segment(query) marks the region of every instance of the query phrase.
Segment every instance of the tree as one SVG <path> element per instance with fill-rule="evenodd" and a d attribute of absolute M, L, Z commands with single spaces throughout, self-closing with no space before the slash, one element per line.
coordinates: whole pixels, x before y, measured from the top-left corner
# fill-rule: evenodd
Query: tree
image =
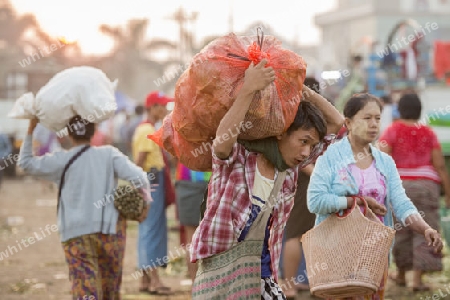
<path fill-rule="evenodd" d="M 110 56 L 107 58 L 110 63 L 106 63 L 105 68 L 111 77 L 119 78 L 119 87 L 126 93 L 134 98 L 141 99 L 148 93 L 151 88 L 151 84 L 154 79 L 163 74 L 165 69 L 168 65 L 173 63 L 173 59 L 169 59 L 165 61 L 157 61 L 151 58 L 151 52 L 159 50 L 170 51 L 176 49 L 176 45 L 168 41 L 161 39 L 153 39 L 149 41 L 145 39 L 148 23 L 148 19 L 131 19 L 124 28 L 120 27 L 103 24 L 100 28 L 102 33 L 111 37 L 114 41 L 115 45 Z"/>
<path fill-rule="evenodd" d="M 59 39 L 50 36 L 42 30 L 34 15 L 28 14 L 19 16 L 13 7 L 9 0 L 0 0 L 0 50 L 6 50 L 10 55 L 23 57 L 32 55 L 37 53 L 41 57 L 54 57 L 59 63 L 63 64 L 67 63 L 67 53 L 80 54 L 79 47 L 77 43 L 68 43 Z M 58 51 L 52 51 L 48 50 L 53 45 L 57 46 Z M 61 47 L 61 42 L 64 47 Z"/>
<path fill-rule="evenodd" d="M 41 29 L 35 17 L 31 14 L 19 15 L 14 8 L 9 0 L 0 0 L 0 98 L 11 98 L 18 97 L 23 93 L 29 91 L 36 93 L 55 73 L 71 65 L 74 60 L 73 58 L 80 55 L 79 46 L 75 43 L 67 43 L 56 38 L 50 36 Z"/>

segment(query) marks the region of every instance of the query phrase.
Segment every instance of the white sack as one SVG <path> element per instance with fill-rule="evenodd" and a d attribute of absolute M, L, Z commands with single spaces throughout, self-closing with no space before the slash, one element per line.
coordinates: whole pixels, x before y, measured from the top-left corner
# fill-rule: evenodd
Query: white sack
<path fill-rule="evenodd" d="M 92 67 L 84 66 L 66 69 L 58 73 L 44 86 L 39 91 L 34 98 L 30 92 L 17 99 L 13 108 L 7 116 L 12 118 L 27 119 L 35 117 L 40 119 L 41 124 L 54 131 L 58 131 L 64 128 L 73 116 L 79 115 L 91 122 L 98 123 L 109 118 L 114 115 L 117 107 L 115 96 L 115 89 L 118 81 L 111 82 L 107 76 L 100 70 Z"/>

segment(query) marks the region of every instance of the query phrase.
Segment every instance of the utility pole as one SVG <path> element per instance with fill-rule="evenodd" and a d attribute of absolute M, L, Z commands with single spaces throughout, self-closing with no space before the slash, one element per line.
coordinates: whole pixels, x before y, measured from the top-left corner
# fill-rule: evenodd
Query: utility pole
<path fill-rule="evenodd" d="M 181 63 L 183 64 L 187 62 L 187 56 L 191 56 L 193 45 L 192 45 L 194 37 L 194 33 L 192 31 L 191 33 L 186 29 L 186 25 L 197 20 L 198 14 L 197 12 L 187 13 L 182 6 L 172 15 L 171 19 L 178 23 L 179 27 L 179 46 L 180 54 L 179 52 L 180 57 L 179 58 Z"/>
<path fill-rule="evenodd" d="M 229 26 L 229 33 L 232 33 L 234 30 L 234 15 L 233 4 L 233 0 L 228 0 L 230 1 L 229 10 L 228 24 Z"/>

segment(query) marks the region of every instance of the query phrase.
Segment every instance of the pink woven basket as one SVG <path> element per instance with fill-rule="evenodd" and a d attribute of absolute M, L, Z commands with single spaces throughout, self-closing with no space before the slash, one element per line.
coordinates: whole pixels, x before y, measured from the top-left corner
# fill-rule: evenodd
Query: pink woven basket
<path fill-rule="evenodd" d="M 387 263 L 389 251 L 395 234 L 395 230 L 383 224 L 370 209 L 365 201 L 365 214 L 361 213 L 360 209 L 355 209 L 356 199 L 353 207 L 347 210 L 343 216 L 333 214 L 317 226 L 305 233 L 301 240 L 305 256 L 310 289 L 311 293 L 315 296 L 323 298 L 338 298 L 353 297 L 372 294 L 379 288 Z"/>

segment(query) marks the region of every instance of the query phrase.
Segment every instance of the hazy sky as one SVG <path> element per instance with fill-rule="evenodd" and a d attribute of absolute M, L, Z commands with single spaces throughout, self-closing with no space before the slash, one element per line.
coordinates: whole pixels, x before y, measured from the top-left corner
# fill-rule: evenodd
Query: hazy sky
<path fill-rule="evenodd" d="M 198 1 L 190 0 L 166 0 L 162 1 L 142 0 L 113 1 L 101 0 L 11 0 L 19 14 L 28 13 L 33 13 L 44 30 L 53 36 L 64 36 L 70 41 L 77 40 L 85 53 L 105 53 L 112 47 L 112 40 L 101 34 L 98 29 L 100 24 L 120 25 L 132 18 L 148 18 L 150 22 L 148 33 L 148 37 L 163 37 L 174 41 L 178 39 L 179 29 L 178 24 L 169 18 L 181 5 L 188 12 L 199 12 L 194 28 L 199 41 L 205 36 L 217 34 L 222 35 L 229 33 L 229 15 L 233 11 L 234 31 L 242 30 L 255 21 L 264 21 L 271 25 L 275 32 L 269 34 L 283 35 L 290 40 L 297 39 L 300 44 L 317 44 L 320 40 L 320 31 L 314 26 L 313 19 L 315 14 L 331 10 L 335 7 L 336 0 L 318 0 L 314 1 L 294 0 L 261 1 L 247 0 Z"/>

